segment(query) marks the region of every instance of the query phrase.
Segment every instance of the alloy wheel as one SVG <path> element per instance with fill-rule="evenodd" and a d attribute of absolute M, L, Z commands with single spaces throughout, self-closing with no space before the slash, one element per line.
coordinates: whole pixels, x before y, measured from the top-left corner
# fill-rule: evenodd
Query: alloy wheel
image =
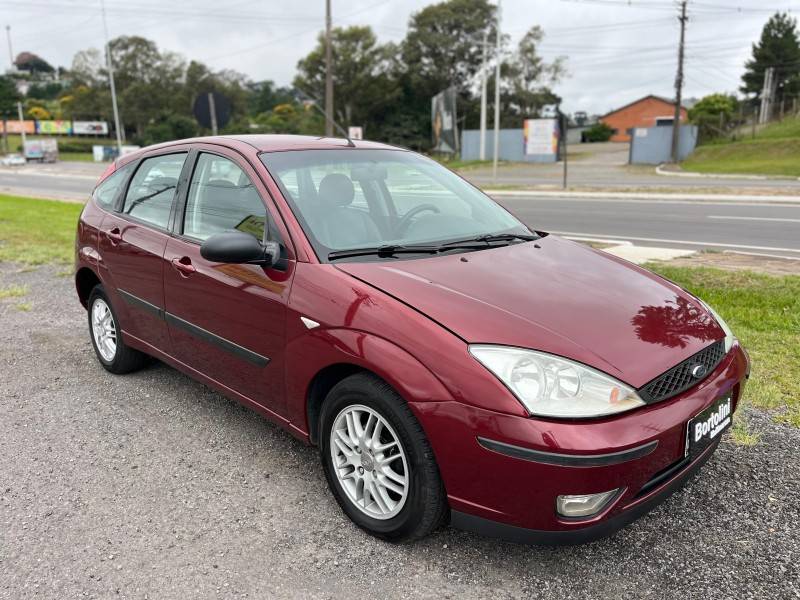
<path fill-rule="evenodd" d="M 110 362 L 114 360 L 117 349 L 117 332 L 115 322 L 109 306 L 103 298 L 96 298 L 93 303 L 91 311 L 92 315 L 91 321 L 92 325 L 92 332 L 95 344 L 100 354 L 105 361 Z"/>
<path fill-rule="evenodd" d="M 387 420 L 374 410 L 364 405 L 349 405 L 337 415 L 330 433 L 330 449 L 334 470 L 339 483 L 352 504 L 369 517 L 381 520 L 391 519 L 401 511 L 408 497 L 410 477 L 406 455 L 399 438 Z"/>

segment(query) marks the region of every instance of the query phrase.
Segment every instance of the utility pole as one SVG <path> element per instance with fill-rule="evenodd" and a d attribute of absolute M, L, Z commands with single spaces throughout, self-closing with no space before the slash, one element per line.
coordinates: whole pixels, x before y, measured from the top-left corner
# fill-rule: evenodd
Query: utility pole
<path fill-rule="evenodd" d="M 20 125 L 20 130 L 21 138 L 23 149 L 23 157 L 25 154 L 25 150 L 26 136 L 24 124 L 24 120 L 22 104 L 19 100 L 17 104 L 18 117 Z"/>
<path fill-rule="evenodd" d="M 118 155 L 121 155 L 122 137 L 115 85 L 113 65 L 109 40 L 104 0 L 101 0 L 101 9 L 105 39 L 106 57 L 107 66 L 111 95 L 117 145 Z"/>
<path fill-rule="evenodd" d="M 207 96 L 208 100 L 209 108 L 210 120 L 212 135 L 218 135 L 218 126 L 216 108 L 215 104 L 215 100 L 213 92 L 208 92 Z"/>
<path fill-rule="evenodd" d="M 766 69 L 764 76 L 764 83 L 761 95 L 761 102 L 759 116 L 759 124 L 766 124 L 770 119 L 772 108 L 774 89 L 774 67 L 770 67 Z"/>
<path fill-rule="evenodd" d="M 325 61 L 326 65 L 325 88 L 325 103 L 326 125 L 325 134 L 328 138 L 333 136 L 333 91 L 332 68 L 332 46 L 331 31 L 332 27 L 331 10 L 331 0 L 326 0 L 326 52 Z"/>
<path fill-rule="evenodd" d="M 11 29 L 10 25 L 6 25 L 7 39 L 10 63 L 12 71 L 15 69 L 15 64 L 11 38 L 11 32 L 10 34 Z"/>
<path fill-rule="evenodd" d="M 501 60 L 501 31 L 500 27 L 501 19 L 501 0 L 498 0 L 496 16 L 496 57 L 495 80 L 495 96 L 494 119 L 494 143 L 493 166 L 493 180 L 496 184 L 497 178 L 497 172 L 499 148 L 500 122 L 500 82 Z"/>
<path fill-rule="evenodd" d="M 485 161 L 486 141 L 487 94 L 487 85 L 488 75 L 486 65 L 488 49 L 488 29 L 483 34 L 483 48 L 481 72 L 481 94 L 480 117 L 480 141 L 479 160 Z"/>
<path fill-rule="evenodd" d="M 677 74 L 675 84 L 676 93 L 674 118 L 673 123 L 672 150 L 672 161 L 677 164 L 680 158 L 679 154 L 680 142 L 681 113 L 684 61 L 685 31 L 686 23 L 688 19 L 686 14 L 687 6 L 687 0 L 681 1 L 680 32 L 680 42 L 679 46 Z"/>

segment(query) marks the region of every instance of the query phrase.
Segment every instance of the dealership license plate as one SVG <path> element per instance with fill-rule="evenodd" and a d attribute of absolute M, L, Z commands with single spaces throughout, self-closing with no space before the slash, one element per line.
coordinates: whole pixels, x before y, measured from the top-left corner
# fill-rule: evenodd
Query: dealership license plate
<path fill-rule="evenodd" d="M 717 439 L 732 424 L 732 394 L 728 393 L 717 400 L 709 407 L 690 420 L 687 425 L 685 455 L 695 455 L 701 452 Z"/>

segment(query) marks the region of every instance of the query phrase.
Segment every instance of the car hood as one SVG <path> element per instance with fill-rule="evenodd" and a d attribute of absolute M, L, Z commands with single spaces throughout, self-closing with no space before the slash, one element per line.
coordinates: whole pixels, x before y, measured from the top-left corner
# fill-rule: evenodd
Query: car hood
<path fill-rule="evenodd" d="M 339 269 L 413 307 L 469 343 L 490 343 L 529 348 L 564 356 L 599 369 L 637 388 L 725 335 L 703 305 L 680 288 L 624 260 L 548 234 L 537 242 L 521 243 L 483 251 L 419 259 L 336 264 Z"/>

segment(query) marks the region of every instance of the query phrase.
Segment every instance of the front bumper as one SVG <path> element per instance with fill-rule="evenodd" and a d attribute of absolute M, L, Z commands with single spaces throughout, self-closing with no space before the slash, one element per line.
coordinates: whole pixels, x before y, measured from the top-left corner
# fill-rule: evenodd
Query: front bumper
<path fill-rule="evenodd" d="M 455 402 L 421 403 L 411 404 L 431 442 L 447 490 L 454 526 L 518 542 L 554 544 L 580 543 L 608 535 L 641 516 L 669 496 L 709 459 L 718 441 L 693 458 L 684 457 L 687 422 L 723 395 L 731 392 L 736 410 L 749 369 L 749 360 L 738 343 L 704 381 L 676 397 L 614 417 L 585 421 L 543 420 L 498 413 Z M 619 488 L 624 490 L 598 514 L 586 519 L 569 519 L 556 514 L 555 497 L 565 494 L 592 494 Z M 491 446 L 493 441 L 505 447 Z"/>

